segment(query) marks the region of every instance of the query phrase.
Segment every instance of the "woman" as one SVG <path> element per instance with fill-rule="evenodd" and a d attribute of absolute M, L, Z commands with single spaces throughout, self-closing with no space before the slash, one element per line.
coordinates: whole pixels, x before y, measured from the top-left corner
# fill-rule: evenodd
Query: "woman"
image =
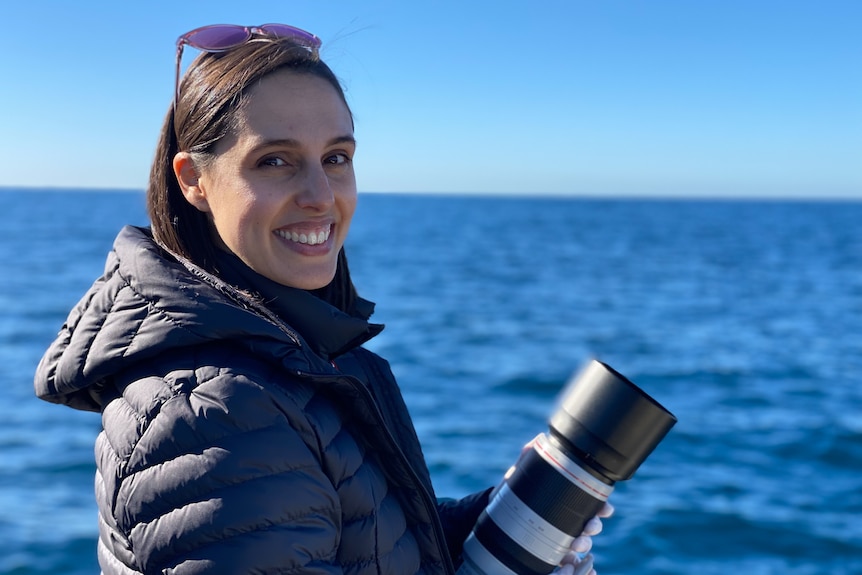
<path fill-rule="evenodd" d="M 437 502 L 412 423 L 387 362 L 360 346 L 383 328 L 367 322 L 374 306 L 356 295 L 342 249 L 358 197 L 352 164 L 355 147 L 352 117 L 337 78 L 318 56 L 319 40 L 311 34 L 282 24 L 261 27 L 215 26 L 194 30 L 178 40 L 176 96 L 160 136 L 147 194 L 152 229 L 125 227 L 117 238 L 103 274 L 74 309 L 38 367 L 35 384 L 41 399 L 102 413 L 103 429 L 96 441 L 100 565 L 104 574 L 157 573 L 319 573 L 452 574 L 460 561 L 461 545 L 488 499 L 488 489 L 458 501 Z M 203 51 L 179 83 L 180 57 L 186 43 Z M 580 550 L 590 545 L 589 535 L 576 540 Z M 571 573 L 578 560 L 571 557 L 564 569 Z"/>

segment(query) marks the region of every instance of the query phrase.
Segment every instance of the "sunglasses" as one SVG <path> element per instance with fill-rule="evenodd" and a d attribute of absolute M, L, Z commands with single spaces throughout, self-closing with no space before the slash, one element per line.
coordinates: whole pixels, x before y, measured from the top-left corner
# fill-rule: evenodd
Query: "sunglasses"
<path fill-rule="evenodd" d="M 175 80 L 174 109 L 179 99 L 179 91 L 181 60 L 184 46 L 188 45 L 202 51 L 214 53 L 224 52 L 242 45 L 251 40 L 256 35 L 272 38 L 290 38 L 313 54 L 317 53 L 321 45 L 321 40 L 312 33 L 285 24 L 265 24 L 260 26 L 212 25 L 197 28 L 180 36 L 177 40 L 177 50 Z"/>

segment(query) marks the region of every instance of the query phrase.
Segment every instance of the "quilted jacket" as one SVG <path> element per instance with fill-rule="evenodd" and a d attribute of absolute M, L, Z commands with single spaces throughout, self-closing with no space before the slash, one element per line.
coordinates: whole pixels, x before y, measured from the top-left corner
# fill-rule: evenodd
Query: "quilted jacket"
<path fill-rule="evenodd" d="M 437 502 L 413 426 L 387 362 L 360 346 L 379 330 L 361 317 L 347 315 L 309 293 L 295 290 L 298 329 L 287 312 L 276 313 L 258 299 L 191 265 L 165 254 L 153 241 L 147 229 L 127 227 L 121 231 L 108 258 L 105 271 L 75 307 L 37 368 L 35 386 L 38 397 L 75 408 L 101 412 L 103 428 L 96 440 L 96 495 L 99 511 L 98 557 L 103 574 L 167 573 L 409 575 L 453 574 L 463 540 L 487 501 L 487 492 L 443 504 Z"/>

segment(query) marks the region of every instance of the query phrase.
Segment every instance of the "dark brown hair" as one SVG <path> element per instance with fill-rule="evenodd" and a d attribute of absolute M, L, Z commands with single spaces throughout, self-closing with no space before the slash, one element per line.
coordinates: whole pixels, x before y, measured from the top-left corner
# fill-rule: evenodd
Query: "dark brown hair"
<path fill-rule="evenodd" d="M 173 170 L 173 160 L 178 151 L 190 152 L 196 164 L 204 165 L 212 159 L 215 145 L 235 128 L 248 91 L 267 75 L 283 70 L 316 76 L 330 83 L 349 109 L 340 82 L 328 66 L 314 53 L 290 40 L 255 37 L 247 43 L 222 53 L 202 53 L 192 62 L 182 81 L 176 106 L 169 110 L 160 135 L 151 170 L 147 192 L 147 207 L 154 237 L 160 244 L 210 272 L 217 273 L 215 256 L 217 248 L 212 238 L 207 216 L 185 200 Z"/>

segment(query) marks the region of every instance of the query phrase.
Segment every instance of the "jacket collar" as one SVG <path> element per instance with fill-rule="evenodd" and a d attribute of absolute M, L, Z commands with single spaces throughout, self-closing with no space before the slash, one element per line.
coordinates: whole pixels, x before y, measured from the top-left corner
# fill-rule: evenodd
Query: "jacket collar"
<path fill-rule="evenodd" d="M 359 298 L 350 315 L 335 307 L 308 291 L 282 285 L 259 274 L 246 265 L 242 260 L 233 254 L 220 252 L 217 262 L 221 279 L 241 290 L 251 293 L 285 322 L 297 331 L 315 353 L 330 360 L 364 343 L 381 332 L 384 326 L 380 324 L 372 324 L 367 321 L 374 309 L 374 303 Z"/>

